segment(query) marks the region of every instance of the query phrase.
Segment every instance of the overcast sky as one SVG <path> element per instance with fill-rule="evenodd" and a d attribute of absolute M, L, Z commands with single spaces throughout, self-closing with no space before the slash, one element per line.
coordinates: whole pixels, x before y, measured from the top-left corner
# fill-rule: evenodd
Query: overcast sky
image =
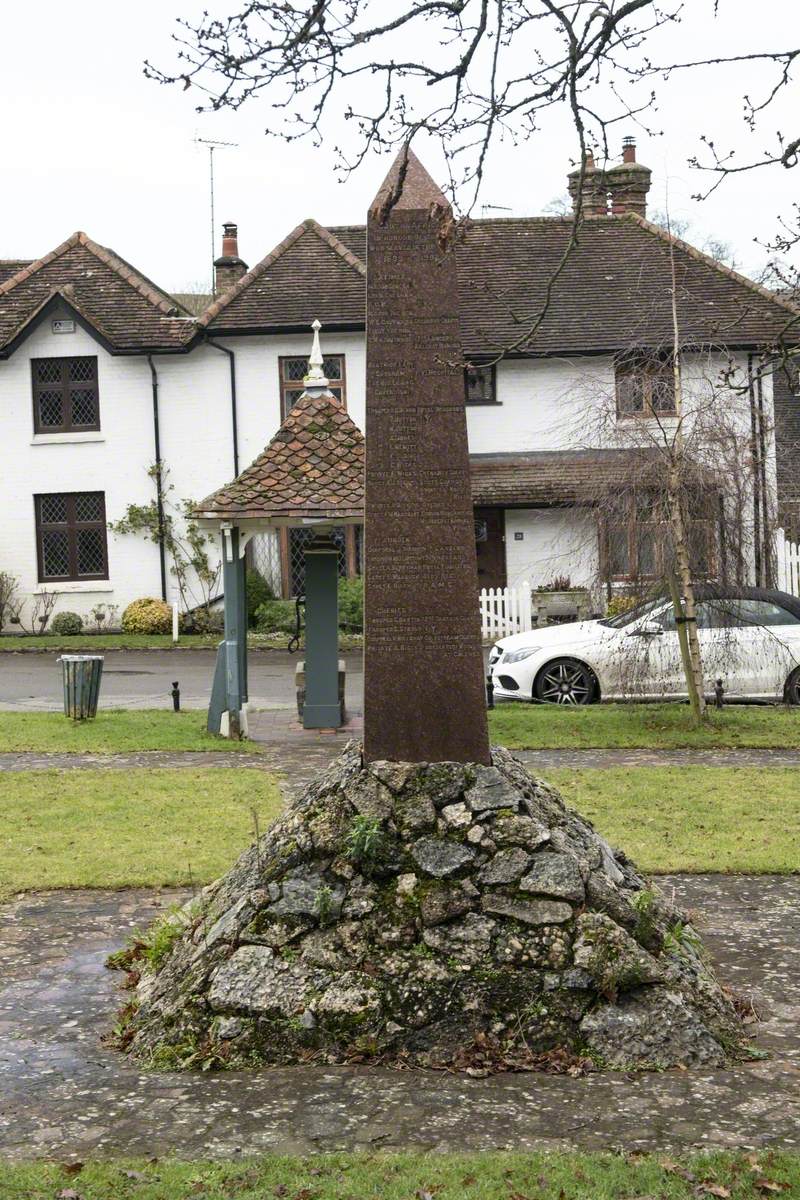
<path fill-rule="evenodd" d="M 189 0 L 71 0 L 10 3 L 3 5 L 3 121 L 1 257 L 39 257 L 79 228 L 111 247 L 168 290 L 195 290 L 208 284 L 210 255 L 208 151 L 194 143 L 197 136 L 239 143 L 216 154 L 217 250 L 222 220 L 239 222 L 241 254 L 251 266 L 307 215 L 327 224 L 360 222 L 388 167 L 387 159 L 372 159 L 343 184 L 336 178 L 333 153 L 302 142 L 287 146 L 263 133 L 270 112 L 256 100 L 237 113 L 196 114 L 196 93 L 158 85 L 143 78 L 142 64 L 146 56 L 170 68 L 175 62 L 170 38 L 176 16 L 193 17 L 210 5 Z M 618 130 L 638 137 L 638 159 L 653 169 L 652 209 L 664 209 L 667 186 L 672 214 L 692 221 L 692 241 L 710 233 L 733 244 L 741 269 L 754 272 L 766 257 L 752 239 L 771 237 L 779 213 L 787 211 L 800 190 L 800 167 L 790 172 L 775 166 L 733 179 L 702 205 L 689 199 L 699 183 L 686 160 L 699 149 L 698 133 L 709 132 L 720 146 L 733 144 L 757 155 L 775 122 L 767 121 L 763 137 L 749 134 L 741 119 L 741 82 L 738 68 L 685 72 L 668 85 L 659 84 L 659 111 L 653 119 L 664 135 L 653 139 L 632 125 Z M 713 20 L 713 0 L 691 0 L 683 26 L 660 37 L 658 59 L 785 48 L 800 32 L 797 0 L 720 0 L 721 20 Z M 505 148 L 496 153 L 482 202 L 510 208 L 513 215 L 536 215 L 564 191 L 574 140 L 565 117 L 555 112 L 542 132 L 520 149 Z M 442 171 L 434 153 L 419 152 L 434 175 Z M 749 74 L 748 88 L 755 91 L 772 76 Z M 800 106 L 794 89 L 794 117 Z"/>

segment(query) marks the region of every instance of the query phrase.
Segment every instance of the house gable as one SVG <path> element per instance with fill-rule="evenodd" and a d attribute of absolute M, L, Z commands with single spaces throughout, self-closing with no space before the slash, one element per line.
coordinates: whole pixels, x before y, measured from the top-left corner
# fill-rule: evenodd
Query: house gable
<path fill-rule="evenodd" d="M 23 267 L 0 284 L 0 356 L 8 357 L 24 337 L 30 324 L 41 320 L 44 309 L 53 298 L 60 297 L 73 308 L 83 324 L 94 332 L 112 354 L 175 351 L 186 349 L 195 333 L 194 323 L 186 312 L 173 299 L 113 252 L 95 243 L 82 232 L 77 232 L 45 257 Z"/>

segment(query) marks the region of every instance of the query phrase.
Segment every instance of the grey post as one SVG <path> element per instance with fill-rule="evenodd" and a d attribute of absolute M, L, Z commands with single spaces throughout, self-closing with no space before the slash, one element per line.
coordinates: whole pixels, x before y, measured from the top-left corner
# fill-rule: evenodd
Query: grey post
<path fill-rule="evenodd" d="M 338 548 L 330 538 L 317 536 L 305 550 L 306 606 L 306 650 L 305 655 L 306 689 L 303 717 L 303 728 L 337 728 L 341 723 L 342 715 L 339 697 L 338 666 Z"/>

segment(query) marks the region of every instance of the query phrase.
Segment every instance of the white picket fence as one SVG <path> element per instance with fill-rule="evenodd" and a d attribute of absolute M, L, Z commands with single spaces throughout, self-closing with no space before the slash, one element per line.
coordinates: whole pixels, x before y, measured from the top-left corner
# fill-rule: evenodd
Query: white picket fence
<path fill-rule="evenodd" d="M 480 589 L 480 600 L 481 630 L 483 640 L 493 640 L 513 634 L 530 630 L 532 626 L 532 604 L 530 584 L 526 581 L 516 587 Z"/>
<path fill-rule="evenodd" d="M 776 560 L 778 589 L 800 597 L 800 544 L 793 542 L 786 537 L 783 529 L 778 529 L 776 536 Z"/>

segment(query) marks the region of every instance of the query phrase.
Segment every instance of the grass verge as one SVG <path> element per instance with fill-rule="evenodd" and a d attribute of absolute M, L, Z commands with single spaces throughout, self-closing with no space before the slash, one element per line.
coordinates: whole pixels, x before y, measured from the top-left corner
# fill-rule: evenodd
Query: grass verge
<path fill-rule="evenodd" d="M 654 1200 L 687 1200 L 698 1197 L 728 1197 L 732 1200 L 763 1200 L 765 1196 L 794 1195 L 800 1186 L 800 1156 L 767 1152 L 756 1154 L 725 1152 L 673 1159 L 651 1155 L 476 1153 L 472 1154 L 335 1154 L 303 1159 L 273 1156 L 249 1162 L 227 1163 L 160 1161 L 138 1161 L 89 1164 L 72 1176 L 57 1164 L 0 1165 L 0 1200 L 51 1200 L 58 1195 L 79 1195 L 82 1200 L 128 1200 L 183 1200 L 200 1195 L 206 1200 L 260 1200 L 277 1195 L 292 1200 L 526 1200 Z"/>
<path fill-rule="evenodd" d="M 123 710 L 101 709 L 95 719 L 83 722 L 74 722 L 60 713 L 22 712 L 0 712 L 0 752 L 77 753 L 120 753 L 142 751 L 181 751 L 258 752 L 260 748 L 256 743 L 231 741 L 206 732 L 206 710 L 189 710 L 176 713 L 169 710 Z"/>
<path fill-rule="evenodd" d="M 262 832 L 280 811 L 281 799 L 273 777 L 258 769 L 164 769 L 45 771 L 0 774 L 0 898 L 17 891 L 59 888 L 144 886 L 205 884 L 220 875 L 254 838 L 255 812 Z"/>
<path fill-rule="evenodd" d="M 178 643 L 173 643 L 171 634 L 155 635 L 111 633 L 69 636 L 61 636 L 53 634 L 24 636 L 4 635 L 0 638 L 0 652 L 47 652 L 73 654 L 94 654 L 112 650 L 182 650 L 215 649 L 221 640 L 222 634 L 181 634 Z M 286 632 L 262 634 L 252 632 L 247 635 L 249 649 L 286 650 L 290 635 Z M 363 646 L 363 634 L 339 632 L 339 651 L 358 650 Z M 300 649 L 305 648 L 304 635 L 300 635 Z"/>
<path fill-rule="evenodd" d="M 493 740 L 514 749 L 559 748 L 579 749 L 600 748 L 800 748 L 800 707 L 770 706 L 728 706 L 721 710 L 710 710 L 708 722 L 698 729 L 693 727 L 688 706 L 680 704 L 615 704 L 573 707 L 511 703 L 505 703 L 490 712 L 490 729 Z"/>
<path fill-rule="evenodd" d="M 590 820 L 613 845 L 620 846 L 646 872 L 790 873 L 800 871 L 800 773 L 790 769 L 683 767 L 644 767 L 640 768 L 562 769 L 546 771 L 546 778 L 560 788 L 566 800 Z"/>

